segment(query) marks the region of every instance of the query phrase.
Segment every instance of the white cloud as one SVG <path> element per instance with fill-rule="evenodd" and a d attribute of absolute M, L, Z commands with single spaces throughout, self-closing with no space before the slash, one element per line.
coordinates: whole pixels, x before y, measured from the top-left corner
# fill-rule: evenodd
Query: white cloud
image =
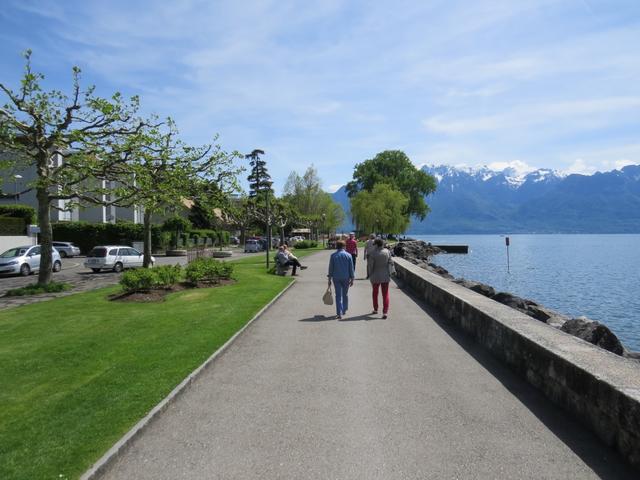
<path fill-rule="evenodd" d="M 503 162 L 492 162 L 486 165 L 489 169 L 497 171 L 510 170 L 517 176 L 522 176 L 533 171 L 537 169 L 537 167 L 532 166 L 523 161 L 519 160 L 513 160 L 515 161 Z"/>
<path fill-rule="evenodd" d="M 344 185 L 342 184 L 331 184 L 333 185 L 329 185 L 326 189 L 326 191 L 330 193 L 334 193 L 340 188 Z"/>
<path fill-rule="evenodd" d="M 634 113 L 640 106 L 640 96 L 626 96 L 624 97 L 589 98 L 567 101 L 553 101 L 542 103 L 533 103 L 517 105 L 492 115 L 457 117 L 435 116 L 423 120 L 423 126 L 429 131 L 449 135 L 462 135 L 480 132 L 488 132 L 521 129 L 528 127 L 542 125 L 546 127 L 557 128 L 558 122 L 571 121 L 571 126 L 576 130 L 606 125 L 619 121 L 621 115 L 628 113 Z"/>
<path fill-rule="evenodd" d="M 578 158 L 570 165 L 564 171 L 568 174 L 573 174 L 573 173 L 577 174 L 590 175 L 594 173 L 598 170 L 595 166 L 587 164 L 584 159 Z"/>

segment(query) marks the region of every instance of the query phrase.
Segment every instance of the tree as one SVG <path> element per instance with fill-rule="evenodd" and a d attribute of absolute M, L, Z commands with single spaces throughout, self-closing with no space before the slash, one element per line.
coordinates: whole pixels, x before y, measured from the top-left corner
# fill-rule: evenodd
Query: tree
<path fill-rule="evenodd" d="M 254 206 L 248 197 L 242 197 L 235 200 L 231 200 L 223 209 L 223 216 L 226 222 L 241 230 L 240 241 L 241 245 L 244 245 L 246 240 L 246 231 L 255 220 L 255 215 L 253 210 Z"/>
<path fill-rule="evenodd" d="M 165 122 L 157 123 L 143 129 L 141 133 L 125 143 L 122 148 L 117 150 L 115 155 L 128 155 L 130 160 L 120 163 L 120 168 L 111 172 L 112 180 L 118 182 L 113 194 L 119 199 L 118 204 L 122 206 L 137 206 L 143 208 L 144 240 L 144 268 L 151 264 L 151 228 L 153 215 L 164 211 L 168 208 L 183 208 L 185 199 L 192 200 L 206 209 L 212 210 L 214 206 L 224 201 L 224 197 L 238 189 L 237 174 L 241 171 L 232 164 L 237 153 L 228 154 L 218 145 L 213 144 L 196 147 L 188 146 L 178 138 L 178 132 L 174 122 L 169 117 Z"/>
<path fill-rule="evenodd" d="M 406 230 L 409 224 L 409 218 L 404 213 L 409 202 L 408 197 L 388 184 L 377 183 L 371 192 L 363 190 L 356 194 L 351 201 L 351 211 L 358 229 L 372 232 L 397 234 L 402 233 Z"/>
<path fill-rule="evenodd" d="M 411 214 L 423 220 L 430 210 L 424 199 L 425 196 L 434 192 L 436 188 L 436 181 L 432 176 L 416 168 L 403 151 L 392 150 L 379 153 L 373 158 L 356 165 L 352 181 L 348 183 L 346 189 L 349 196 L 353 197 L 362 190 L 372 192 L 377 184 L 386 183 L 396 190 L 405 194 L 408 199 L 406 207 L 402 214 L 408 219 Z"/>
<path fill-rule="evenodd" d="M 344 212 L 341 206 L 332 199 L 331 195 L 321 189 L 321 181 L 314 166 L 312 164 L 301 177 L 297 172 L 291 172 L 288 178 L 283 191 L 284 195 L 283 198 L 298 211 L 303 219 L 301 222 L 307 226 L 318 230 L 320 227 L 326 230 L 331 230 L 336 228 L 344 221 Z"/>
<path fill-rule="evenodd" d="M 283 190 L 283 196 L 289 199 L 301 213 L 306 215 L 319 214 L 320 206 L 319 198 L 323 192 L 321 186 L 321 181 L 315 168 L 312 164 L 301 177 L 296 171 L 290 173 Z"/>
<path fill-rule="evenodd" d="M 272 182 L 266 167 L 266 162 L 260 158 L 260 155 L 264 155 L 264 151 L 257 149 L 244 157 L 250 160 L 251 172 L 248 177 L 250 188 L 249 197 L 257 201 L 264 199 L 263 221 L 265 222 L 267 239 L 266 258 L 267 270 L 269 267 L 269 251 L 271 248 L 271 214 L 269 206 L 270 198 L 273 197 Z"/>
<path fill-rule="evenodd" d="M 51 282 L 52 256 L 52 232 L 50 220 L 50 208 L 57 208 L 58 201 L 64 201 L 66 210 L 81 202 L 90 203 L 105 203 L 104 196 L 108 194 L 104 181 L 111 169 L 129 158 L 125 155 L 116 158 L 108 155 L 114 142 L 124 143 L 124 138 L 137 135 L 145 123 L 136 117 L 139 103 L 138 97 L 132 97 L 127 103 L 118 92 L 108 99 L 97 97 L 92 86 L 82 92 L 80 85 L 80 68 L 72 68 L 73 85 L 70 97 L 58 90 L 45 92 L 41 85 L 45 75 L 31 71 L 31 51 L 27 51 L 25 70 L 19 89 L 15 91 L 0 82 L 0 89 L 9 101 L 0 108 L 0 149 L 11 155 L 11 168 L 21 169 L 32 168 L 36 171 L 37 178 L 22 193 L 35 189 L 38 205 L 37 219 L 40 228 L 41 256 L 38 283 L 42 285 Z"/>

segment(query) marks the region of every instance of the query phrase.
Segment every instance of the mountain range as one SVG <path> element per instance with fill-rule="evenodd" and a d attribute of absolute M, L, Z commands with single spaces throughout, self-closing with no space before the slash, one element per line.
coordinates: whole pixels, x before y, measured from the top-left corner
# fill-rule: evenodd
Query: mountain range
<path fill-rule="evenodd" d="M 510 168 L 500 171 L 495 171 L 488 168 L 463 168 L 442 165 L 421 167 L 437 179 L 438 186 L 436 192 L 425 199 L 432 210 L 423 221 L 414 218 L 407 233 L 415 234 L 550 233 L 640 233 L 640 165 L 630 165 L 618 170 L 596 173 L 592 175 L 565 174 L 549 169 L 539 169 L 522 175 Z M 333 199 L 342 205 L 348 215 L 342 230 L 349 231 L 354 228 L 350 218 L 349 199 L 343 186 L 333 194 Z"/>

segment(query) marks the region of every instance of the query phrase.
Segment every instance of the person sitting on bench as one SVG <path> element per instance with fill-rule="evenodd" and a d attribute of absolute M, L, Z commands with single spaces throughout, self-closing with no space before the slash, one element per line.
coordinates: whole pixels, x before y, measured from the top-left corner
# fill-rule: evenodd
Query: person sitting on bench
<path fill-rule="evenodd" d="M 293 266 L 292 276 L 297 276 L 296 270 L 299 266 L 302 271 L 308 267 L 302 265 L 294 254 L 289 250 L 287 245 L 285 244 L 281 247 L 283 250 L 285 256 L 286 254 L 287 262 L 285 265 Z"/>

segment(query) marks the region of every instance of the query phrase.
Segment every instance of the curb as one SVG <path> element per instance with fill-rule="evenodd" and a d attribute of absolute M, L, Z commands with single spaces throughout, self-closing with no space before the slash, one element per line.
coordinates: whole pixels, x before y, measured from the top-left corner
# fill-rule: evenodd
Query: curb
<path fill-rule="evenodd" d="M 230 338 L 203 363 L 192 372 L 163 399 L 144 417 L 122 437 L 96 462 L 81 476 L 79 480 L 95 480 L 108 469 L 110 465 L 126 452 L 136 438 L 170 405 L 188 388 L 191 383 L 195 380 L 221 355 L 229 348 L 240 335 L 297 282 L 294 280 L 282 290 L 250 320 Z"/>

